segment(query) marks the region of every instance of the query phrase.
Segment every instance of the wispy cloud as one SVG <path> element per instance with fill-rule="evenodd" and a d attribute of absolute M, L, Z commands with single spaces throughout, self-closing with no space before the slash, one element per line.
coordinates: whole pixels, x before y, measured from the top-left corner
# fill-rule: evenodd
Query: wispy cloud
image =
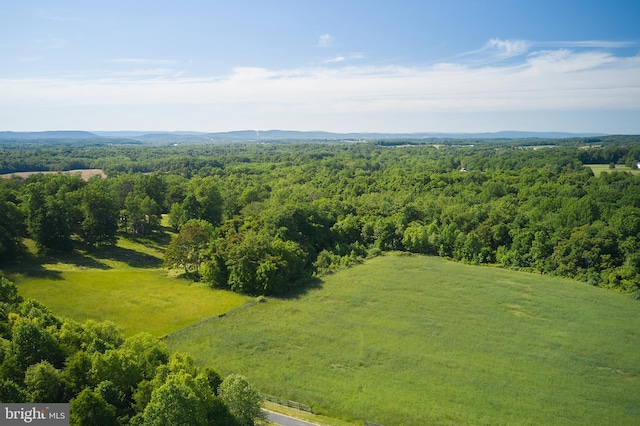
<path fill-rule="evenodd" d="M 317 47 L 330 47 L 333 43 L 333 37 L 329 34 L 324 34 L 319 37 L 317 44 Z"/>
<path fill-rule="evenodd" d="M 343 56 L 335 56 L 337 57 L 330 58 L 323 61 L 323 63 L 328 64 L 332 64 L 339 63 L 345 61 L 346 58 Z"/>
<path fill-rule="evenodd" d="M 147 66 L 170 65 L 174 65 L 178 64 L 178 61 L 174 60 L 159 59 L 139 58 L 117 58 L 111 59 L 105 61 L 106 63 L 119 64 L 139 66 Z"/>
<path fill-rule="evenodd" d="M 327 64 L 335 64 L 342 63 L 346 61 L 355 60 L 361 60 L 366 58 L 366 56 L 361 53 L 354 53 L 344 56 L 345 55 L 340 55 L 330 58 L 324 60 L 320 63 Z"/>
<path fill-rule="evenodd" d="M 484 44 L 481 48 L 460 54 L 453 59 L 471 66 L 485 66 L 509 60 L 513 61 L 520 56 L 527 55 L 535 57 L 541 52 L 552 51 L 564 51 L 573 52 L 574 50 L 583 51 L 605 51 L 640 46 L 640 43 L 635 41 L 618 41 L 596 40 L 570 41 L 551 41 L 541 42 L 522 40 L 504 40 L 497 38 L 492 38 Z"/>
<path fill-rule="evenodd" d="M 479 49 L 464 53 L 458 56 L 466 59 L 464 60 L 480 63 L 485 63 L 499 61 L 522 55 L 528 52 L 532 45 L 530 42 L 523 40 L 503 40 L 496 38 L 492 38 Z"/>
<path fill-rule="evenodd" d="M 68 22 L 77 21 L 83 21 L 83 18 L 72 16 L 66 16 L 62 13 L 54 12 L 42 8 L 38 9 L 38 14 L 41 19 L 56 21 Z"/>
<path fill-rule="evenodd" d="M 618 41 L 596 40 L 587 40 L 585 41 L 560 41 L 540 42 L 535 45 L 555 47 L 564 47 L 569 48 L 573 47 L 588 48 L 615 49 L 632 47 L 640 45 L 640 43 L 633 41 Z"/>

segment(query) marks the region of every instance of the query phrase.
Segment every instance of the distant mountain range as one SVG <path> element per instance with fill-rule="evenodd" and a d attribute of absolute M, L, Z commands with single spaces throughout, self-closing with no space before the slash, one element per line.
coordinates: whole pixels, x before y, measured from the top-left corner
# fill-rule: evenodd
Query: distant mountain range
<path fill-rule="evenodd" d="M 303 141 L 346 140 L 413 139 L 525 139 L 529 138 L 550 139 L 581 137 L 605 136 L 605 134 L 595 133 L 536 132 L 510 131 L 479 133 L 442 133 L 430 132 L 408 133 L 336 133 L 320 131 L 306 131 L 272 130 L 265 131 L 251 130 L 207 133 L 203 132 L 155 132 L 133 131 L 97 131 L 93 132 L 79 131 L 12 132 L 8 131 L 0 132 L 0 140 L 30 140 L 95 139 L 106 138 L 129 139 L 145 142 L 219 142 L 252 141 L 296 140 Z"/>
<path fill-rule="evenodd" d="M 91 132 L 83 131 L 53 131 L 31 132 L 18 132 L 4 131 L 0 133 L 0 139 L 32 140 L 41 139 L 84 139 L 99 138 L 101 137 Z"/>

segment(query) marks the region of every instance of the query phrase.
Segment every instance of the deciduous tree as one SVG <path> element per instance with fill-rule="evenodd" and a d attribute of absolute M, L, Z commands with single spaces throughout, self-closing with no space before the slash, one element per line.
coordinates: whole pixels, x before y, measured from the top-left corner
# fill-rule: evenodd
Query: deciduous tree
<path fill-rule="evenodd" d="M 171 267 L 180 267 L 184 268 L 185 274 L 193 274 L 198 277 L 201 264 L 204 260 L 204 256 L 208 249 L 214 234 L 214 229 L 212 225 L 206 221 L 193 219 L 183 225 L 180 231 L 170 242 L 165 253 L 165 265 Z"/>
<path fill-rule="evenodd" d="M 256 421 L 264 418 L 264 414 L 261 410 L 262 397 L 250 384 L 243 375 L 233 374 L 224 379 L 218 390 L 219 397 L 228 407 L 233 416 L 237 419 L 240 425 L 245 426 L 249 426 L 254 425 Z"/>

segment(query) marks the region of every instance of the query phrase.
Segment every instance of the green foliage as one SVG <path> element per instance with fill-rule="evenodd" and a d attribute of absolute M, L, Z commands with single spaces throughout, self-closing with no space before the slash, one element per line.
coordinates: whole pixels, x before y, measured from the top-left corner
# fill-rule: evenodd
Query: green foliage
<path fill-rule="evenodd" d="M 27 368 L 25 375 L 25 381 L 26 389 L 29 395 L 29 401 L 38 403 L 62 401 L 63 392 L 63 384 L 60 371 L 55 368 L 47 361 L 43 361 L 39 363 L 31 365 Z"/>
<path fill-rule="evenodd" d="M 19 318 L 13 326 L 12 331 L 11 344 L 9 349 L 11 354 L 17 361 L 22 370 L 31 365 L 42 361 L 46 361 L 57 367 L 61 367 L 64 359 L 63 354 L 58 344 L 52 334 L 34 319 L 24 318 Z"/>
<path fill-rule="evenodd" d="M 18 295 L 18 290 L 14 283 L 10 281 L 4 277 L 0 276 L 0 303 L 15 305 L 22 302 L 22 297 Z"/>
<path fill-rule="evenodd" d="M 243 375 L 233 374 L 226 377 L 219 386 L 218 391 L 221 400 L 228 406 L 230 411 L 241 426 L 250 426 L 254 425 L 256 421 L 265 418 L 261 410 L 262 399 L 258 392 L 252 387 Z"/>
<path fill-rule="evenodd" d="M 81 348 L 89 353 L 103 353 L 109 350 L 119 347 L 122 343 L 123 339 L 120 331 L 114 323 L 110 321 L 104 321 L 100 322 L 93 320 L 88 320 L 82 325 Z"/>
<path fill-rule="evenodd" d="M 21 238 L 24 218 L 18 207 L 13 202 L 4 200 L 0 197 L 0 258 L 2 263 L 15 260 L 21 254 L 22 250 Z"/>
<path fill-rule="evenodd" d="M 142 416 L 143 420 L 141 424 L 147 426 L 182 425 L 197 426 L 201 425 L 204 426 L 208 425 L 206 413 L 206 400 L 200 399 L 194 390 L 186 383 L 190 381 L 190 376 L 183 374 L 179 374 L 168 378 L 165 383 L 160 386 L 153 391 L 150 402 L 146 407 Z"/>
<path fill-rule="evenodd" d="M 99 393 L 86 388 L 78 394 L 79 395 L 70 401 L 70 425 L 79 426 L 117 426 L 116 412 L 115 408 L 106 402 Z"/>
<path fill-rule="evenodd" d="M 64 186 L 58 193 L 46 194 L 46 187 L 44 182 L 34 182 L 26 186 L 26 201 L 24 206 L 26 219 L 26 227 L 28 232 L 34 240 L 41 252 L 52 250 L 70 251 L 72 247 L 71 242 L 71 205 L 68 203 Z"/>
<path fill-rule="evenodd" d="M 222 256 L 225 266 L 221 268 L 217 260 L 209 264 L 208 272 L 204 279 L 218 279 L 212 285 L 251 295 L 283 294 L 311 275 L 307 265 L 307 256 L 298 243 L 290 240 L 286 241 L 268 234 L 250 231 L 243 234 L 236 234 L 223 243 L 224 250 Z M 228 273 L 225 280 L 222 274 L 223 271 Z"/>
<path fill-rule="evenodd" d="M 97 185 L 88 185 L 82 192 L 82 204 L 81 208 L 83 212 L 84 218 L 81 225 L 81 235 L 86 243 L 92 245 L 96 245 L 114 244 L 116 239 L 116 234 L 118 227 L 119 211 L 114 194 L 107 192 L 108 190 L 97 187 Z M 94 182 L 101 182 L 98 179 Z"/>
<path fill-rule="evenodd" d="M 65 367 L 62 373 L 66 389 L 65 390 L 65 400 L 68 400 L 75 395 L 79 394 L 84 389 L 90 386 L 92 382 L 89 376 L 92 365 L 91 355 L 83 351 L 78 351 L 67 357 Z"/>
<path fill-rule="evenodd" d="M 121 349 L 129 352 L 137 358 L 136 363 L 140 371 L 142 378 L 147 380 L 152 379 L 158 366 L 165 364 L 169 361 L 169 354 L 164 342 L 155 338 L 150 333 L 140 333 L 126 339 L 122 344 Z"/>
<path fill-rule="evenodd" d="M 141 370 L 136 358 L 136 354 L 129 351 L 118 348 L 119 349 L 110 349 L 103 353 L 95 353 L 92 357 L 92 365 L 89 374 L 92 383 L 98 384 L 104 381 L 108 381 L 112 382 L 116 389 L 125 395 L 130 396 L 137 385 L 143 378 Z"/>
<path fill-rule="evenodd" d="M 619 291 L 640 295 L 640 177 L 634 169 L 640 153 L 638 137 L 608 137 L 589 140 L 552 141 L 550 150 L 529 149 L 539 141 L 474 142 L 474 146 L 455 146 L 456 142 L 415 141 L 401 148 L 384 143 L 342 144 L 249 144 L 164 147 L 3 146 L 0 167 L 10 171 L 55 168 L 70 165 L 105 167 L 110 177 L 86 182 L 75 176 L 51 175 L 8 180 L 0 182 L 0 259 L 25 259 L 43 264 L 21 283 L 23 293 L 49 298 L 56 311 L 81 320 L 95 316 L 117 319 L 130 335 L 142 326 L 160 336 L 217 311 L 200 303 L 225 293 L 184 293 L 184 286 L 145 261 L 163 257 L 161 217 L 165 213 L 178 234 L 167 249 L 167 264 L 193 272 L 211 286 L 256 295 L 282 295 L 302 287 L 313 274 L 325 274 L 361 262 L 363 258 L 392 250 L 432 254 L 470 263 L 494 263 L 500 266 L 574 278 Z M 339 376 L 348 376 L 350 391 L 331 401 L 330 407 L 355 406 L 368 413 L 389 399 L 381 395 L 386 391 L 409 407 L 429 407 L 433 423 L 521 422 L 523 405 L 532 413 L 545 412 L 545 398 L 562 400 L 573 409 L 572 418 L 624 424 L 600 411 L 634 393 L 624 385 L 633 375 L 611 382 L 600 365 L 626 375 L 636 365 L 593 352 L 593 340 L 617 353 L 634 353 L 624 344 L 634 332 L 606 338 L 627 326 L 614 321 L 617 313 L 586 313 L 566 295 L 557 304 L 553 296 L 559 283 L 539 274 L 522 283 L 503 271 L 465 274 L 429 265 L 430 276 L 417 281 L 430 288 L 414 288 L 414 277 L 396 280 L 405 271 L 399 267 L 385 275 L 388 281 L 383 293 L 369 286 L 378 276 L 350 277 L 363 293 L 342 301 L 333 312 L 317 311 L 340 300 L 339 291 L 303 310 L 312 318 L 304 332 L 292 333 L 290 325 L 279 327 L 287 337 L 297 334 L 330 346 L 303 361 L 299 388 L 310 401 L 333 387 Z M 66 401 L 88 390 L 80 400 L 124 424 L 169 421 L 158 400 L 181 400 L 192 409 L 194 424 L 230 421 L 224 403 L 215 396 L 220 377 L 201 371 L 190 357 L 172 356 L 149 335 L 124 340 L 114 324 L 62 321 L 36 301 L 21 302 L 3 280 L 0 295 L 0 400 L 18 400 L 60 391 L 54 384 L 59 380 Z M 270 347 L 273 322 L 264 318 L 241 329 L 242 340 L 230 352 L 246 349 L 289 368 L 295 349 L 310 342 Z M 494 400 L 508 420 L 485 420 L 486 410 L 460 415 L 458 409 L 481 399 L 466 392 L 481 387 Z M 21 250 L 21 238 L 30 237 L 42 254 L 71 250 L 78 239 L 97 247 L 60 258 L 29 256 Z M 264 370 L 266 388 L 284 377 L 273 393 L 286 393 L 297 378 L 276 367 Z M 576 409 L 575 394 L 561 392 L 569 385 L 594 395 L 596 417 Z M 497 363 L 510 367 L 490 373 L 511 379 L 495 385 L 473 366 L 494 365 L 502 352 L 514 355 Z M 125 232 L 155 243 L 141 252 L 126 238 L 109 248 L 116 238 L 115 222 Z M 411 388 L 428 392 L 413 400 L 392 382 L 377 382 L 377 377 L 413 380 Z M 363 318 L 385 324 L 368 350 L 369 333 L 358 326 Z M 561 358 L 573 360 L 554 369 L 540 382 L 519 370 L 543 371 Z M 308 390 L 316 383 L 305 369 L 318 359 L 322 364 L 320 390 Z M 442 276 L 457 279 L 456 274 L 465 275 L 453 288 L 430 286 Z M 417 423 L 411 413 L 385 419 L 392 423 Z M 460 347 L 473 354 L 488 354 L 487 359 L 457 358 Z M 204 233 L 190 233 L 192 221 L 207 221 Z M 340 318 L 340 332 L 322 334 L 335 318 Z M 539 384 L 553 382 L 569 370 L 576 374 L 549 388 Z M 429 383 L 414 374 L 416 367 L 435 380 Z M 594 172 L 584 164 L 604 164 L 605 171 Z M 579 327 L 582 322 L 600 333 L 595 337 Z M 447 412 L 434 401 L 445 401 L 457 410 Z M 521 293 L 495 293 L 503 284 Z M 535 419 L 539 424 L 555 415 L 547 411 Z M 615 395 L 599 393 L 604 380 Z M 496 337 L 503 334 L 515 342 L 513 347 Z M 587 300 L 593 312 L 607 308 Z M 401 360 L 389 369 L 379 367 L 394 359 Z M 421 336 L 417 341 L 401 341 L 405 336 Z M 278 300 L 251 309 L 259 312 Z M 388 348 L 409 348 L 399 355 Z M 274 316 L 287 319 L 290 309 Z M 228 343 L 215 343 L 216 353 Z M 598 294 L 597 301 L 615 296 Z M 572 323 L 563 322 L 570 310 Z M 534 287 L 547 293 L 533 295 Z M 451 294 L 456 303 L 444 303 Z M 295 316 L 290 323 L 306 322 Z M 133 270 L 145 263 L 146 271 Z M 502 331 L 503 322 L 514 326 Z M 204 409 L 195 402 L 208 401 Z"/>
<path fill-rule="evenodd" d="M 188 182 L 186 186 L 186 194 L 184 198 L 181 202 L 176 202 L 171 205 L 170 218 L 170 222 L 173 227 L 178 230 L 188 222 L 195 219 L 203 220 L 214 225 L 218 225 L 222 219 L 223 206 L 224 202 L 221 195 L 216 182 L 212 177 L 205 178 L 195 178 Z"/>
<path fill-rule="evenodd" d="M 4 403 L 17 403 L 24 402 L 28 400 L 28 396 L 25 390 L 24 390 L 15 382 L 11 380 L 5 379 L 0 379 L 0 400 Z"/>
<path fill-rule="evenodd" d="M 629 247 L 637 246 L 638 232 L 634 232 L 633 211 L 626 230 L 623 212 L 638 207 L 639 176 L 624 172 L 621 166 L 596 175 L 584 165 L 633 163 L 640 153 L 638 137 L 601 137 L 597 147 L 588 139 L 548 141 L 552 149 L 534 150 L 539 141 L 478 141 L 474 146 L 439 140 L 437 150 L 426 141 L 415 141 L 401 149 L 384 142 L 363 144 L 273 144 L 267 147 L 248 144 L 162 147 L 69 147 L 65 152 L 55 146 L 47 147 L 58 159 L 72 157 L 77 161 L 91 159 L 110 170 L 110 177 L 85 183 L 77 177 L 58 175 L 11 179 L 0 185 L 0 211 L 7 210 L 10 221 L 0 227 L 8 229 L 6 243 L 0 242 L 0 252 L 16 253 L 20 230 L 26 228 L 41 252 L 70 249 L 76 234 L 90 244 L 110 244 L 114 239 L 113 217 L 117 209 L 121 229 L 139 236 L 161 233 L 161 215 L 169 212 L 168 221 L 177 232 L 190 220 L 207 220 L 221 240 L 195 252 L 206 254 L 202 272 L 208 284 L 256 294 L 268 291 L 277 294 L 291 290 L 282 287 L 282 275 L 289 275 L 290 287 L 299 287 L 318 265 L 322 270 L 338 268 L 345 256 L 364 257 L 364 249 L 395 250 L 432 254 L 473 263 L 497 263 L 502 266 L 570 276 L 623 291 L 636 291 L 602 272 L 626 266 L 640 273 Z M 614 229 L 615 260 L 600 256 L 592 257 L 601 263 L 586 273 L 559 251 L 552 260 L 551 246 L 569 247 L 572 234 L 599 221 Z M 302 273 L 289 274 L 290 267 L 271 247 L 243 256 L 239 247 L 251 231 L 277 241 L 296 243 L 304 254 Z M 17 162 L 40 156 L 23 145 L 5 153 Z M 167 264 L 184 268 L 199 279 L 199 262 L 173 260 Z M 16 209 L 24 213 L 24 228 Z M 134 173 L 155 170 L 150 174 Z"/>
<path fill-rule="evenodd" d="M 211 241 L 214 235 L 214 229 L 212 225 L 205 220 L 191 219 L 184 224 L 177 235 L 173 237 L 166 250 L 164 262 L 167 267 L 180 267 L 184 268 L 185 274 L 193 274 L 197 277 L 199 277 L 200 266 L 205 259 L 204 257 L 209 247 Z"/>

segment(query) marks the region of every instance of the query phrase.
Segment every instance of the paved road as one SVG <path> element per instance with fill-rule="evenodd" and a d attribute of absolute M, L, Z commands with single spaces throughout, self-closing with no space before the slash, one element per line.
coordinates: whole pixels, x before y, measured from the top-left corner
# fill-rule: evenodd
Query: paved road
<path fill-rule="evenodd" d="M 267 420 L 272 423 L 283 426 L 318 426 L 317 424 L 308 422 L 298 419 L 280 414 L 269 411 L 263 409 L 267 416 Z"/>

